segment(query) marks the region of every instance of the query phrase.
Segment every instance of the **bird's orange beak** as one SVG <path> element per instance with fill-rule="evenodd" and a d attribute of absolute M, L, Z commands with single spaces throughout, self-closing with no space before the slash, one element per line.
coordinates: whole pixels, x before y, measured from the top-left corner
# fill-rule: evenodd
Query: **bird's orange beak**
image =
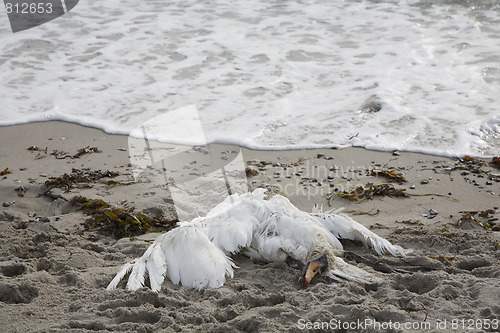
<path fill-rule="evenodd" d="M 323 265 L 320 263 L 315 261 L 311 261 L 308 265 L 305 272 L 303 276 L 299 281 L 304 283 L 305 286 L 308 286 L 313 278 L 320 272 Z"/>

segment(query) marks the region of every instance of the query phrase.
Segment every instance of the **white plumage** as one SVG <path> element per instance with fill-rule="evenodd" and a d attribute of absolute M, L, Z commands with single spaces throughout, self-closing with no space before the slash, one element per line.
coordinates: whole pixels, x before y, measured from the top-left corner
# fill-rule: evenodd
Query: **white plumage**
<path fill-rule="evenodd" d="M 180 222 L 177 228 L 159 236 L 147 250 L 142 257 L 124 265 L 106 289 L 115 289 L 118 283 L 130 272 L 127 288 L 133 290 L 143 287 L 146 277 L 149 276 L 151 290 L 160 291 L 165 276 L 175 284 L 201 289 L 206 287 L 215 288 L 222 286 L 227 276 L 232 278 L 236 266 L 230 257 L 231 254 L 242 253 L 252 258 L 269 262 L 284 261 L 289 256 L 305 264 L 314 252 L 327 252 L 329 259 L 329 273 L 338 276 L 361 282 L 373 281 L 369 274 L 352 265 L 347 264 L 341 259 L 333 261 L 334 256 L 340 254 L 343 248 L 338 238 L 358 240 L 371 247 L 380 255 L 386 252 L 396 255 L 403 255 L 408 251 L 378 236 L 346 215 L 337 213 L 324 214 L 320 213 L 307 213 L 298 209 L 285 197 L 277 195 L 265 201 L 265 189 L 256 189 L 252 193 L 234 194 L 211 210 L 206 217 L 199 217 L 189 222 Z"/>

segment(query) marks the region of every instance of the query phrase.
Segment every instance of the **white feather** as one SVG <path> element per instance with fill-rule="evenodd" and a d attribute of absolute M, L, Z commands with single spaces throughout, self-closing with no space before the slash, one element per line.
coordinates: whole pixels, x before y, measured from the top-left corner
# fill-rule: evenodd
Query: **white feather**
<path fill-rule="evenodd" d="M 150 247 L 151 251 L 149 255 L 148 260 L 146 260 L 146 265 L 147 271 L 150 281 L 151 289 L 155 291 L 159 291 L 164 280 L 164 276 L 167 268 L 165 256 L 159 244 L 154 244 Z"/>
<path fill-rule="evenodd" d="M 410 250 L 406 250 L 399 246 L 391 244 L 389 241 L 377 235 L 345 214 L 334 213 L 332 214 L 312 214 L 312 216 L 322 223 L 332 234 L 339 238 L 344 239 L 357 240 L 363 242 L 365 245 L 370 246 L 380 255 L 388 252 L 395 256 L 404 255 L 412 251 Z"/>
<path fill-rule="evenodd" d="M 117 289 L 116 288 L 118 284 L 123 278 L 123 277 L 131 271 L 135 263 L 134 261 L 131 262 L 126 264 L 122 266 L 120 270 L 106 288 L 109 290 Z"/>
<path fill-rule="evenodd" d="M 146 268 L 146 260 L 144 256 L 138 259 L 133 266 L 132 271 L 131 271 L 127 285 L 127 288 L 131 290 L 136 290 L 143 287 L 144 285 L 146 274 L 147 273 Z"/>

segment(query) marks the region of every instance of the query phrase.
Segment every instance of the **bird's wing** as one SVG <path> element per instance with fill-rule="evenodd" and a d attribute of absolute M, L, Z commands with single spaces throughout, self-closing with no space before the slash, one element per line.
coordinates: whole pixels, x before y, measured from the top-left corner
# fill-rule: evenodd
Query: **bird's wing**
<path fill-rule="evenodd" d="M 335 237 L 346 239 L 362 241 L 365 245 L 370 246 L 380 255 L 388 252 L 395 256 L 407 254 L 412 251 L 403 248 L 400 246 L 391 244 L 389 241 L 377 235 L 345 214 L 324 214 L 315 213 L 310 214 L 323 224 L 325 228 L 329 230 Z"/>
<path fill-rule="evenodd" d="M 146 251 L 143 256 L 124 266 L 110 283 L 107 289 L 115 289 L 119 282 L 130 271 L 130 275 L 127 284 L 127 289 L 134 290 L 144 287 L 145 279 L 149 276 L 151 290 L 159 291 L 166 275 L 173 283 L 198 289 L 206 287 L 216 288 L 224 284 L 226 276 L 232 277 L 235 264 L 227 255 L 238 252 L 251 244 L 253 233 L 260 220 L 254 215 L 260 211 L 259 203 L 263 200 L 252 200 L 254 193 L 258 199 L 263 195 L 259 191 L 242 195 L 233 195 L 217 206 L 205 217 L 197 218 L 190 222 L 181 222 L 178 227 L 158 237 L 155 241 Z"/>
<path fill-rule="evenodd" d="M 217 215 L 211 214 L 200 223 L 202 229 L 210 241 L 218 248 L 228 254 L 233 254 L 239 252 L 242 248 L 246 248 L 251 244 L 254 231 L 260 221 L 254 214 L 259 205 L 250 203 L 240 202 L 228 205 L 226 210 L 219 210 Z"/>
<path fill-rule="evenodd" d="M 146 277 L 149 277 L 151 289 L 155 291 L 159 291 L 166 275 L 175 285 L 180 283 L 184 286 L 195 288 L 199 290 L 205 287 L 210 287 L 214 288 L 222 286 L 225 281 L 226 276 L 233 277 L 234 262 L 211 242 L 203 231 L 193 226 L 181 226 L 158 237 L 155 241 L 146 251 L 143 256 L 128 264 L 124 265 L 108 286 L 108 290 L 115 289 L 120 280 L 130 271 L 130 275 L 127 284 L 127 289 L 136 290 L 144 286 Z"/>

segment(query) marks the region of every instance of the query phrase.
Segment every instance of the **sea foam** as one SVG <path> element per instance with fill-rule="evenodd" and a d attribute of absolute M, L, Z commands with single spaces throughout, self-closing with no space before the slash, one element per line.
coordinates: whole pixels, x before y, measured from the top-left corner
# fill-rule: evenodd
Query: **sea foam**
<path fill-rule="evenodd" d="M 271 149 L 360 146 L 378 150 L 407 150 L 450 156 L 460 155 L 491 156 L 500 154 L 500 114 L 498 106 L 500 87 L 500 7 L 496 1 L 331 1 L 323 0 L 304 3 L 296 1 L 184 1 L 83 0 L 69 13 L 44 25 L 14 34 L 10 30 L 6 16 L 0 19 L 0 42 L 2 46 L 0 62 L 0 126 L 44 120 L 62 120 L 105 129 L 108 133 L 128 134 L 140 124 L 188 105 L 196 105 L 206 141 L 238 144 L 252 148 Z M 176 140 L 166 133 L 164 140 Z"/>

